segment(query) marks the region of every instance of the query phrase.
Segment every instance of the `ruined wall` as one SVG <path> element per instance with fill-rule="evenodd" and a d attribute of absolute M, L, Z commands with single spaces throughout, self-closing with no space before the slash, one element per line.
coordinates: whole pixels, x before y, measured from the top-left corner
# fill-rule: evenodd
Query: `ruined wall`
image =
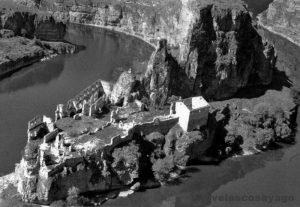
<path fill-rule="evenodd" d="M 72 101 L 73 102 L 75 102 L 75 103 L 79 108 L 79 105 L 82 105 L 84 101 L 88 102 L 92 97 L 95 97 L 95 101 L 101 96 L 104 94 L 104 90 L 102 86 L 101 80 L 99 79 L 83 90 L 72 99 L 71 98 L 68 102 L 67 100 L 67 109 L 71 108 L 73 105 Z"/>

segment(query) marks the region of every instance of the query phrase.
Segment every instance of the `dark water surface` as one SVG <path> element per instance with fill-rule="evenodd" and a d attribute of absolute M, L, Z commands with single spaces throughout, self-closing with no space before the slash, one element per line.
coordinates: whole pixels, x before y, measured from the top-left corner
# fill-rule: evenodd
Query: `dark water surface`
<path fill-rule="evenodd" d="M 87 45 L 87 49 L 75 55 L 67 56 L 61 56 L 47 62 L 34 65 L 8 79 L 0 84 L 0 135 L 0 173 L 8 173 L 13 169 L 14 163 L 20 160 L 20 152 L 23 148 L 26 141 L 26 122 L 35 115 L 45 113 L 52 116 L 56 104 L 67 100 L 93 81 L 100 77 L 106 81 L 115 80 L 120 72 L 117 68 L 121 66 L 125 68 L 131 67 L 140 69 L 144 68 L 145 62 L 150 56 L 151 50 L 138 40 L 106 31 L 84 27 L 72 27 L 69 31 L 69 39 L 75 43 Z M 228 207 L 300 207 L 300 154 L 299 133 L 296 138 L 297 142 L 294 146 L 287 146 L 282 149 L 252 156 L 228 159 L 217 166 L 204 165 L 191 168 L 187 174 L 186 178 L 175 184 L 134 194 L 126 198 L 119 198 L 108 202 L 103 206 L 138 207 Z M 300 67 L 300 48 L 278 36 L 262 30 L 263 35 L 275 44 L 278 50 L 279 60 L 278 65 L 279 69 L 288 71 L 292 74 L 292 81 L 298 81 L 300 77 L 299 73 Z M 271 0 L 246 0 L 254 15 L 266 9 Z M 267 201 L 252 201 L 252 196 L 267 197 Z M 231 196 L 237 197 L 246 201 L 229 201 Z M 299 116 L 296 123 L 300 123 Z M 289 201 L 292 197 L 294 201 Z"/>
<path fill-rule="evenodd" d="M 36 64 L 24 69 L 10 77 L 0 82 L 0 172 L 3 175 L 13 171 L 15 163 L 20 161 L 22 151 L 27 140 L 27 122 L 35 116 L 39 114 L 44 114 L 53 117 L 55 108 L 58 103 L 64 103 L 90 84 L 100 78 L 106 81 L 112 81 L 116 80 L 121 71 L 120 66 L 124 69 L 132 68 L 140 73 L 144 70 L 153 49 L 141 40 L 121 34 L 115 33 L 101 29 L 84 26 L 74 25 L 69 27 L 68 34 L 66 38 L 72 42 L 81 45 L 85 45 L 86 49 L 77 54 L 59 56 L 51 60 Z"/>

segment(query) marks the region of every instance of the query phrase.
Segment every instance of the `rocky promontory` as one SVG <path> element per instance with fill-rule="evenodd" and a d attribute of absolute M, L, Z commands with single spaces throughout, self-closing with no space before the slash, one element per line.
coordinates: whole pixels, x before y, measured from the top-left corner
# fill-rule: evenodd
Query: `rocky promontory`
<path fill-rule="evenodd" d="M 286 1 L 279 0 L 275 0 L 270 4 L 268 9 L 258 16 L 259 24 L 267 29 L 288 39 L 294 43 L 300 46 L 300 34 L 299 36 L 300 30 L 300 0 L 284 0 Z"/>
<path fill-rule="evenodd" d="M 213 0 L 198 1 L 194 0 L 173 0 L 165 1 L 161 0 L 151 1 L 137 0 L 121 1 L 117 0 L 109 1 L 102 0 L 90 1 L 58 1 L 40 0 L 35 3 L 36 7 L 51 11 L 56 18 L 74 23 L 93 25 L 124 32 L 142 38 L 146 41 L 155 44 L 161 39 L 167 40 L 166 48 L 169 58 L 165 59 L 161 58 L 161 61 L 172 61 L 176 66 L 176 70 L 181 74 L 182 82 L 168 85 L 168 95 L 175 93 L 182 95 L 202 95 L 209 99 L 220 99 L 231 97 L 241 88 L 251 85 L 266 85 L 270 83 L 275 62 L 274 48 L 266 42 L 264 42 L 252 24 L 252 18 L 244 3 L 238 0 L 221 0 L 217 1 Z M 150 68 L 158 65 L 150 65 L 148 70 L 157 71 Z M 33 5 L 33 1 L 27 1 L 27 5 Z M 146 82 L 156 82 L 147 79 Z M 178 87 L 181 83 L 182 87 Z"/>
<path fill-rule="evenodd" d="M 1 44 L 0 53 L 0 77 L 4 77 L 23 67 L 39 61 L 44 58 L 48 58 L 57 54 L 70 53 L 76 52 L 77 48 L 76 46 L 64 41 L 64 37 L 66 33 L 66 24 L 60 21 L 55 20 L 53 16 L 47 12 L 40 12 L 36 10 L 16 5 L 11 2 L 1 1 L 0 4 L 0 46 Z"/>

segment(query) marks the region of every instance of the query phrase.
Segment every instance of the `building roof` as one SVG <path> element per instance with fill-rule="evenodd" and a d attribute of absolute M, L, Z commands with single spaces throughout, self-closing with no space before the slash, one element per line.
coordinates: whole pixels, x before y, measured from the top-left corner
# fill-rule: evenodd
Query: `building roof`
<path fill-rule="evenodd" d="M 193 97 L 182 100 L 182 101 L 187 108 L 191 111 L 198 110 L 202 108 L 205 108 L 210 106 L 208 102 L 201 96 L 197 96 L 199 97 Z"/>

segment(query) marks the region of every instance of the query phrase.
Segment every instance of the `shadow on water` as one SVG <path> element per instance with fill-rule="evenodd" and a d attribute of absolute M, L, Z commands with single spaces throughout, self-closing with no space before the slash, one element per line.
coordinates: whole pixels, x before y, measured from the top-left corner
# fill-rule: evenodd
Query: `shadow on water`
<path fill-rule="evenodd" d="M 56 61 L 50 60 L 47 61 L 47 64 L 41 63 L 37 63 L 25 68 L 2 80 L 1 79 L 0 86 L 0 94 L 3 93 L 7 93 L 16 91 L 27 88 L 33 86 L 41 85 L 46 84 L 59 77 L 62 72 L 64 68 L 64 61 L 63 57 L 58 57 L 54 59 Z"/>

